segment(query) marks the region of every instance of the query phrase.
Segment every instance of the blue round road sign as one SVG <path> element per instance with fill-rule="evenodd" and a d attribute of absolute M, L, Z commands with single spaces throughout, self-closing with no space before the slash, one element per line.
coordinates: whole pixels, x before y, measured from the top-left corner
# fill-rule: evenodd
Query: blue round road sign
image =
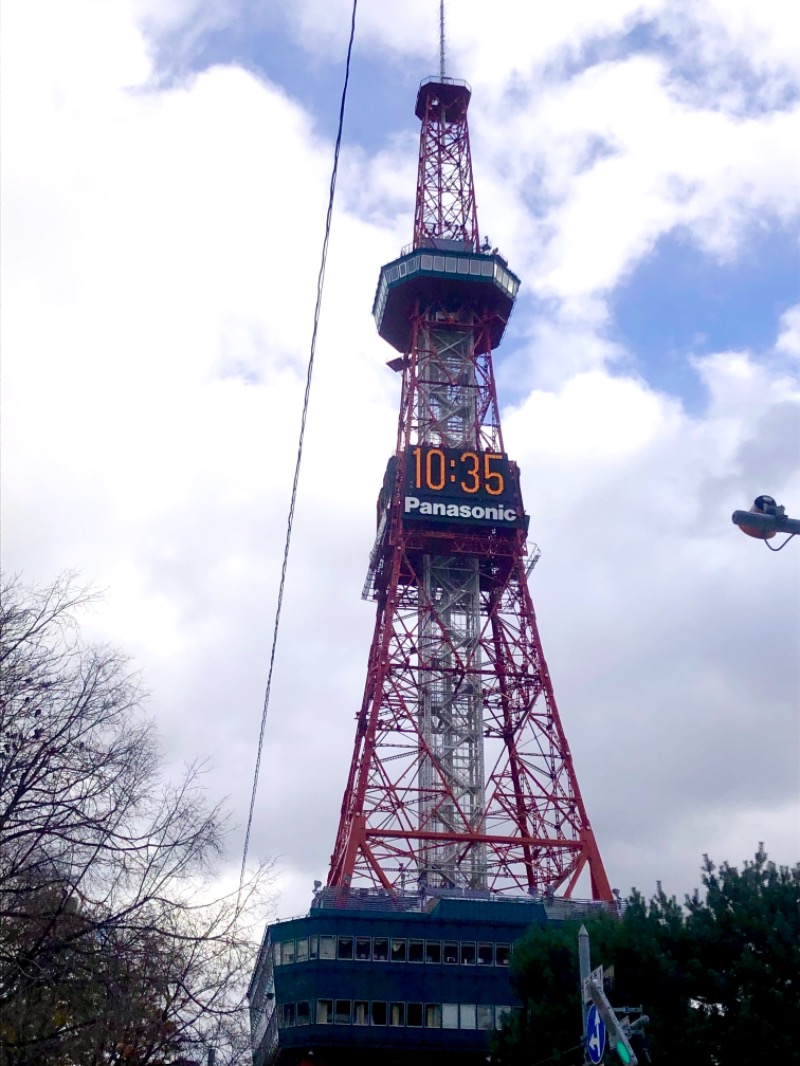
<path fill-rule="evenodd" d="M 592 1004 L 589 1008 L 586 1026 L 586 1046 L 591 1062 L 597 1064 L 601 1062 L 606 1044 L 606 1027 L 597 1009 L 596 1005 Z"/>

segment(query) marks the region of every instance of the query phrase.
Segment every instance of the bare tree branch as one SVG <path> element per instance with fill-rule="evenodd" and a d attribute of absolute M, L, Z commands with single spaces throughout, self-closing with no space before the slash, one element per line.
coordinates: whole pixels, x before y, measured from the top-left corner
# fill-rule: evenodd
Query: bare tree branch
<path fill-rule="evenodd" d="M 256 869 L 244 892 L 212 898 L 211 888 L 223 854 L 228 819 L 221 805 L 209 804 L 203 785 L 204 761 L 196 760 L 178 782 L 164 781 L 154 725 L 143 716 L 141 682 L 126 657 L 111 647 L 84 644 L 75 615 L 97 600 L 96 593 L 68 573 L 47 589 L 26 588 L 18 578 L 3 583 L 0 601 L 0 1066 L 125 1063 L 134 1066 L 157 1066 L 176 1054 L 216 1046 L 219 1064 L 235 1062 L 247 1039 L 243 997 L 269 899 L 270 864 Z"/>

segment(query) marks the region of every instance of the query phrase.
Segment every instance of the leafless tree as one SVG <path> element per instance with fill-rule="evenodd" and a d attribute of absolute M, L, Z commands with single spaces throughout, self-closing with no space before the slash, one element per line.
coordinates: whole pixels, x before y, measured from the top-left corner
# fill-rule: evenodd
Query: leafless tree
<path fill-rule="evenodd" d="M 226 817 L 221 805 L 209 805 L 202 783 L 203 763 L 194 763 L 177 784 L 164 781 L 155 729 L 142 711 L 142 687 L 127 658 L 109 646 L 87 645 L 81 638 L 76 617 L 96 596 L 68 573 L 49 588 L 31 589 L 16 579 L 3 583 L 0 604 L 0 1066 L 124 1063 L 134 1066 L 155 1066 L 182 1054 L 201 1061 L 206 1047 L 215 1046 L 219 1063 L 238 1061 L 246 1027 L 242 996 L 269 900 L 270 866 L 259 867 L 242 892 L 210 900 L 209 893 L 219 869 L 226 833 Z"/>

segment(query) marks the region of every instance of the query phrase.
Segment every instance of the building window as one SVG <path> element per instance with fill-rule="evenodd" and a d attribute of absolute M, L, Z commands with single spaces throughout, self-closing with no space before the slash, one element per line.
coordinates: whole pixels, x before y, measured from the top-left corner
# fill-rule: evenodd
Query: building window
<path fill-rule="evenodd" d="M 460 944 L 460 962 L 464 965 L 474 965 L 476 956 L 475 942 L 465 942 Z"/>
<path fill-rule="evenodd" d="M 329 999 L 319 999 L 317 1002 L 317 1007 L 316 1020 L 317 1024 L 332 1024 L 333 1014 L 333 1001 Z"/>
<path fill-rule="evenodd" d="M 365 1026 L 369 1024 L 369 1005 L 367 1001 L 354 1001 L 353 1008 L 353 1024 L 359 1026 Z"/>
<path fill-rule="evenodd" d="M 405 1003 L 393 1002 L 390 1005 L 389 1022 L 390 1026 L 400 1027 L 405 1025 Z"/>
<path fill-rule="evenodd" d="M 437 964 L 441 962 L 441 942 L 437 941 L 426 941 L 426 962 Z"/>
<path fill-rule="evenodd" d="M 486 1006 L 478 1005 L 477 1010 L 477 1028 L 480 1030 L 490 1030 L 494 1028 L 494 1008 L 490 1005 Z"/>
<path fill-rule="evenodd" d="M 441 1028 L 442 1024 L 442 1010 L 440 1004 L 427 1004 L 425 1007 L 425 1028 Z"/>
<path fill-rule="evenodd" d="M 479 943 L 477 949 L 477 965 L 492 966 L 494 954 L 493 944 L 489 943 Z"/>
<path fill-rule="evenodd" d="M 448 1004 L 446 1003 L 442 1005 L 442 1028 L 447 1029 L 458 1029 L 458 1004 Z"/>
<path fill-rule="evenodd" d="M 347 1000 L 335 1000 L 335 1009 L 334 1020 L 336 1024 L 345 1024 L 349 1025 L 351 1021 L 351 1001 Z"/>
<path fill-rule="evenodd" d="M 336 958 L 336 936 L 325 935 L 320 937 L 320 959 L 331 960 Z"/>
<path fill-rule="evenodd" d="M 421 963 L 424 961 L 424 940 L 412 940 L 414 939 L 408 941 L 408 962 Z"/>
<path fill-rule="evenodd" d="M 509 966 L 510 954 L 510 945 L 506 943 L 499 943 L 495 945 L 495 966 Z"/>
<path fill-rule="evenodd" d="M 307 1001 L 302 1001 L 297 1003 L 296 1014 L 296 1024 L 299 1026 L 304 1026 L 309 1024 L 310 1020 L 310 1003 Z"/>
<path fill-rule="evenodd" d="M 407 1025 L 410 1027 L 422 1027 L 423 1021 L 423 1003 L 409 1003 L 407 1006 Z"/>
<path fill-rule="evenodd" d="M 302 962 L 307 961 L 308 957 L 308 938 L 301 938 L 296 941 L 296 962 Z"/>
<path fill-rule="evenodd" d="M 443 952 L 445 964 L 456 964 L 458 961 L 458 942 L 444 942 L 444 947 Z"/>
<path fill-rule="evenodd" d="M 338 958 L 341 960 L 353 960 L 353 936 L 338 936 Z"/>
<path fill-rule="evenodd" d="M 280 942 L 273 944 L 273 957 L 274 965 L 278 966 L 282 964 L 282 946 Z"/>
<path fill-rule="evenodd" d="M 282 1025 L 285 1027 L 290 1027 L 295 1024 L 294 1003 L 284 1003 L 282 1011 Z"/>
<path fill-rule="evenodd" d="M 371 1024 L 374 1026 L 385 1026 L 387 1022 L 387 1006 L 386 1002 L 376 1002 L 378 1001 L 372 1003 L 372 1007 Z"/>
<path fill-rule="evenodd" d="M 311 936 L 309 939 L 309 959 L 314 960 L 318 959 L 319 947 L 319 941 L 317 936 Z"/>
<path fill-rule="evenodd" d="M 356 937 L 355 958 L 361 961 L 369 961 L 371 957 L 371 939 L 368 937 Z"/>
<path fill-rule="evenodd" d="M 476 1004 L 460 1004 L 460 1029 L 474 1030 L 476 1027 Z"/>
<path fill-rule="evenodd" d="M 383 938 L 375 937 L 373 944 L 373 961 L 388 961 L 388 938 Z"/>
<path fill-rule="evenodd" d="M 498 1029 L 502 1028 L 503 1021 L 511 1016 L 512 1012 L 512 1007 L 508 1005 L 495 1006 L 496 1028 Z"/>
<path fill-rule="evenodd" d="M 406 946 L 406 940 L 393 938 L 391 942 L 391 962 L 405 962 L 407 957 Z"/>
<path fill-rule="evenodd" d="M 293 963 L 295 959 L 295 942 L 293 940 L 283 942 L 282 961 L 284 965 Z"/>

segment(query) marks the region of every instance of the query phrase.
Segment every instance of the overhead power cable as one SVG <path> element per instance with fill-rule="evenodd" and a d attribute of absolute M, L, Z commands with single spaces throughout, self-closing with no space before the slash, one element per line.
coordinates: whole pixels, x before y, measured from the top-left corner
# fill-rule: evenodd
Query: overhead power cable
<path fill-rule="evenodd" d="M 240 891 L 244 882 L 262 755 L 264 737 L 269 705 L 279 629 L 299 479 L 320 316 L 340 152 L 354 38 L 358 0 L 353 0 L 349 40 L 346 59 L 344 80 L 341 97 L 325 227 L 317 285 L 317 291 L 296 460 L 287 524 L 286 534 L 266 687 L 262 713 L 250 805 L 245 835 L 239 885 Z"/>

